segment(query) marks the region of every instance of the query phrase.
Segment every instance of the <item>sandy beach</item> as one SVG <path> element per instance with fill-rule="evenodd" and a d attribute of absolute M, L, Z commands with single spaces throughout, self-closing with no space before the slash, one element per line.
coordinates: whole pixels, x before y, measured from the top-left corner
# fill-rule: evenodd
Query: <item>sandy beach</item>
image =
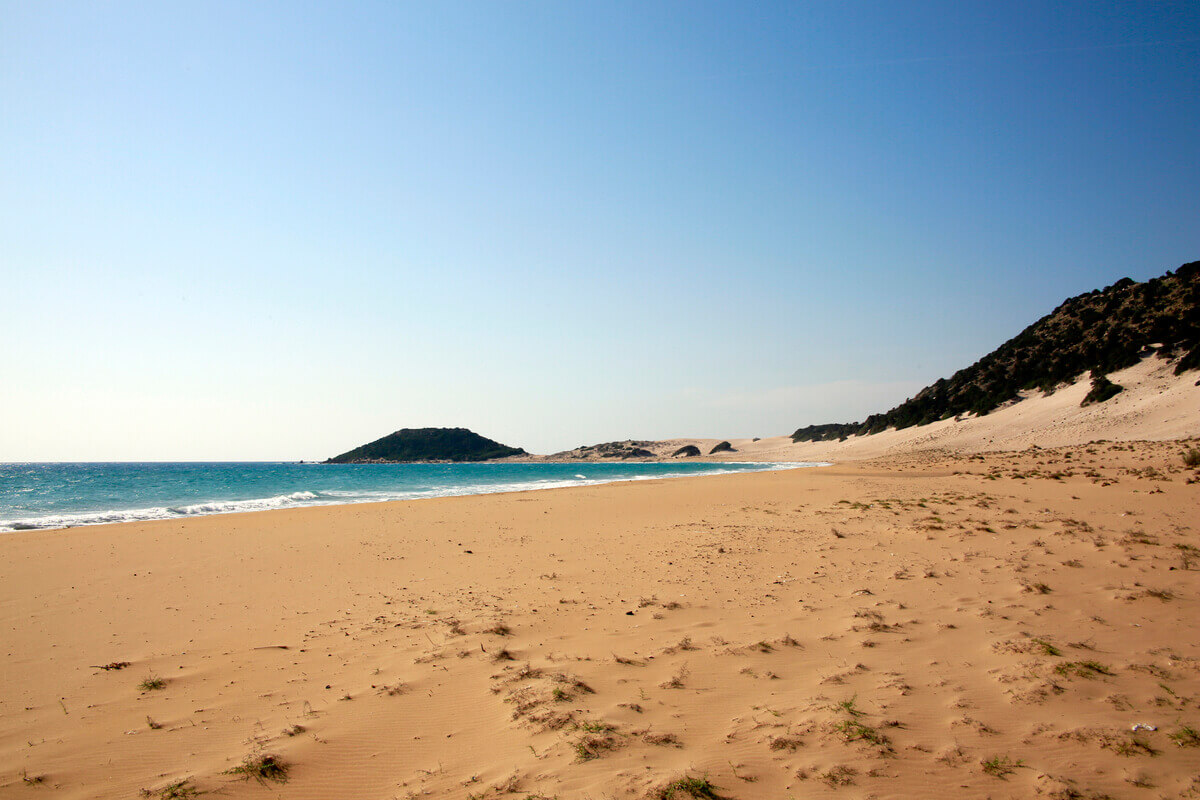
<path fill-rule="evenodd" d="M 923 455 L 792 471 L 651 481 L 525 493 L 266 512 L 0 536 L 3 639 L 0 699 L 0 794 L 16 797 L 186 797 L 192 790 L 228 797 L 348 798 L 477 797 L 643 798 L 668 796 L 672 782 L 694 777 L 723 797 L 1200 797 L 1200 550 L 1196 549 L 1200 486 L 1180 458 L 1187 443 L 1144 441 L 977 455 Z M 246 781 L 228 771 L 263 755 L 287 765 L 286 783 Z"/>
<path fill-rule="evenodd" d="M 0 800 L 1200 800 L 1200 71 L 1200 2 L 1142 3 L 509 3 L 8 3 L 0 20 L 3 288 L 0 412 Z"/>

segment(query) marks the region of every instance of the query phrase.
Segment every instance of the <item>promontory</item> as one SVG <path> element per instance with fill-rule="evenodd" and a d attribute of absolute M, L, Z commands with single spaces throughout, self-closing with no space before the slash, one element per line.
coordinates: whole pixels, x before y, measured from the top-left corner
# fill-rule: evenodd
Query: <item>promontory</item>
<path fill-rule="evenodd" d="M 411 429 L 405 428 L 327 460 L 326 464 L 420 462 L 458 462 L 481 461 L 526 454 L 524 449 L 507 446 L 463 428 L 429 428 Z"/>

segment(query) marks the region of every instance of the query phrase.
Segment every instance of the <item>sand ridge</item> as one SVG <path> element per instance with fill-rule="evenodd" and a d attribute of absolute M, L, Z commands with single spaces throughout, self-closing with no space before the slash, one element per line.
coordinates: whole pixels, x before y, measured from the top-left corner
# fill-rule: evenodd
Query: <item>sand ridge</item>
<path fill-rule="evenodd" d="M 677 780 L 708 781 L 722 797 L 1049 797 L 1200 796 L 1200 689 L 1198 477 L 1179 457 L 1192 443 L 1122 443 L 958 457 L 931 454 L 805 470 L 638 482 L 504 495 L 269 512 L 0 536 L 5 641 L 0 699 L 0 795 L 24 797 L 169 797 L 193 789 L 231 797 L 348 798 L 469 797 L 654 798 Z M 289 766 L 284 784 L 246 782 L 227 772 L 255 755 L 272 755 Z"/>

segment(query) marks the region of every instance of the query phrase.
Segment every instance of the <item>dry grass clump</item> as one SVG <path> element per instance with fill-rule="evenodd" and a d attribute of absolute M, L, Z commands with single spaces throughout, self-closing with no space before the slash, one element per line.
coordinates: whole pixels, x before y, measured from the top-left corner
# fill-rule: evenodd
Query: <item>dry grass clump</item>
<path fill-rule="evenodd" d="M 842 721 L 833 727 L 846 742 L 852 742 L 861 741 L 884 750 L 891 750 L 891 744 L 888 737 L 878 732 L 878 730 L 855 719 Z"/>
<path fill-rule="evenodd" d="M 1183 725 L 1179 730 L 1168 735 L 1171 740 L 1181 747 L 1200 747 L 1200 732 L 1188 725 Z"/>
<path fill-rule="evenodd" d="M 1033 638 L 1030 643 L 1035 647 L 1037 652 L 1047 656 L 1058 657 L 1062 655 L 1061 650 L 1051 643 L 1045 640 L 1037 638 Z"/>
<path fill-rule="evenodd" d="M 992 649 L 997 652 L 1037 654 L 1056 657 L 1060 657 L 1063 653 L 1058 647 L 1045 639 L 1034 637 L 1024 639 L 1008 640 L 995 643 Z"/>
<path fill-rule="evenodd" d="M 577 761 L 582 762 L 598 758 L 605 752 L 617 749 L 623 744 L 621 739 L 609 732 L 603 733 L 588 733 L 582 736 L 573 743 Z"/>
<path fill-rule="evenodd" d="M 803 740 L 797 737 L 782 736 L 770 738 L 769 749 L 773 751 L 777 751 L 786 750 L 793 751 L 803 745 Z"/>
<path fill-rule="evenodd" d="M 574 723 L 574 715 L 569 711 L 563 711 L 546 707 L 548 699 L 531 686 L 525 686 L 510 693 L 503 701 L 513 705 L 512 719 L 523 720 L 542 730 L 557 730 Z M 562 702 L 570 699 L 570 695 L 565 693 L 561 697 L 553 694 L 549 699 Z"/>
<path fill-rule="evenodd" d="M 1129 736 L 1125 738 L 1107 739 L 1101 746 L 1123 757 L 1129 757 L 1140 755 L 1154 756 L 1159 753 L 1145 739 L 1135 736 Z"/>
<path fill-rule="evenodd" d="M 722 796 L 716 793 L 716 787 L 705 777 L 697 777 L 683 776 L 672 781 L 656 790 L 650 797 L 654 800 L 679 800 L 679 798 L 698 798 L 712 800 L 723 800 Z"/>
<path fill-rule="evenodd" d="M 664 648 L 663 652 L 669 655 L 674 654 L 679 651 L 692 651 L 700 649 L 695 645 L 694 645 L 690 637 L 684 636 L 676 645 Z"/>
<path fill-rule="evenodd" d="M 686 680 L 689 673 L 686 663 L 679 668 L 679 669 L 672 677 L 660 684 L 660 688 L 669 689 L 679 689 L 684 688 Z"/>
<path fill-rule="evenodd" d="M 679 738 L 673 733 L 647 731 L 641 734 L 642 741 L 648 744 L 662 746 L 680 746 Z"/>
<path fill-rule="evenodd" d="M 138 688 L 144 692 L 164 689 L 167 684 L 167 680 L 153 674 L 141 681 Z"/>
<path fill-rule="evenodd" d="M 553 681 L 561 686 L 566 686 L 571 690 L 586 694 L 594 694 L 595 690 L 588 684 L 584 681 L 572 675 L 564 673 L 556 673 L 550 677 Z"/>
<path fill-rule="evenodd" d="M 286 783 L 290 766 L 278 756 L 267 754 L 253 754 L 246 757 L 240 765 L 225 771 L 225 774 L 233 775 L 247 781 L 252 779 L 265 786 L 268 782 L 278 783 Z"/>
<path fill-rule="evenodd" d="M 856 702 L 857 696 L 855 695 L 848 699 L 840 701 L 833 706 L 833 710 L 850 715 L 852 717 L 862 716 L 866 713 L 856 707 Z"/>
<path fill-rule="evenodd" d="M 845 765 L 837 765 L 828 770 L 820 776 L 822 780 L 830 786 L 834 788 L 848 786 L 854 784 L 854 776 L 858 774 L 855 768 Z"/>
<path fill-rule="evenodd" d="M 936 756 L 935 760 L 948 766 L 957 766 L 966 762 L 968 758 L 967 753 L 957 744 L 952 747 L 945 748 Z"/>
<path fill-rule="evenodd" d="M 1019 759 L 1014 760 L 1007 755 L 998 755 L 981 762 L 982 769 L 985 773 L 1001 779 L 1005 778 L 1009 775 L 1015 773 L 1016 769 L 1024 766 L 1023 761 Z"/>
<path fill-rule="evenodd" d="M 1109 676 L 1113 674 L 1108 667 L 1095 661 L 1076 661 L 1059 664 L 1054 669 L 1055 673 L 1064 677 L 1072 677 L 1093 678 L 1099 675 Z"/>
<path fill-rule="evenodd" d="M 542 669 L 537 667 L 533 667 L 530 662 L 527 662 L 511 675 L 508 679 L 508 683 L 533 680 L 542 677 L 543 673 Z"/>
<path fill-rule="evenodd" d="M 856 706 L 857 695 L 833 704 L 832 710 L 838 713 L 845 714 L 848 718 L 832 725 L 832 731 L 839 735 L 842 740 L 848 743 L 862 742 L 877 748 L 881 755 L 890 754 L 893 750 L 890 739 L 875 728 L 867 724 L 861 719 L 867 714 Z"/>
<path fill-rule="evenodd" d="M 382 685 L 377 689 L 378 693 L 393 697 L 401 695 L 407 692 L 408 688 L 407 683 L 399 682 L 392 685 Z"/>
<path fill-rule="evenodd" d="M 585 720 L 576 724 L 576 728 L 591 733 L 605 733 L 615 730 L 615 726 L 601 720 Z"/>
<path fill-rule="evenodd" d="M 188 800 L 202 794 L 189 780 L 185 779 L 170 784 L 158 790 L 141 789 L 139 793 L 142 797 L 158 800 Z"/>

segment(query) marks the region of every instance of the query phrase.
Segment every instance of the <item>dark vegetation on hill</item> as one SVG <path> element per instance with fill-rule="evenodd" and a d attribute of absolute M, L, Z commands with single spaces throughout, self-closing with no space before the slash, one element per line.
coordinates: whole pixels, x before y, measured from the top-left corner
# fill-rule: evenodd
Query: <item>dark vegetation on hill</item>
<path fill-rule="evenodd" d="M 680 448 L 672 454 L 672 457 L 697 457 L 701 455 L 701 451 L 694 445 L 687 445 Z"/>
<path fill-rule="evenodd" d="M 736 452 L 729 441 L 722 441 L 713 447 L 710 451 L 710 455 L 711 455 L 723 452 Z"/>
<path fill-rule="evenodd" d="M 859 431 L 861 424 L 856 422 L 854 423 L 837 423 L 810 425 L 796 430 L 791 436 L 793 443 L 843 440 Z"/>
<path fill-rule="evenodd" d="M 526 454 L 523 449 L 506 446 L 463 428 L 425 428 L 421 429 L 402 429 L 382 438 L 327 460 L 327 464 L 432 461 L 482 461 L 509 456 Z"/>
<path fill-rule="evenodd" d="M 1200 262 L 1190 262 L 1161 277 L 1140 283 L 1126 277 L 1110 286 L 1071 298 L 974 364 L 922 390 L 912 398 L 886 413 L 870 415 L 862 424 L 814 425 L 795 431 L 793 441 L 824 441 L 925 424 L 966 413 L 985 415 L 1006 402 L 1017 400 L 1021 391 L 1040 390 L 1047 393 L 1089 371 L 1093 374 L 1092 402 L 1103 402 L 1121 390 L 1103 376 L 1137 363 L 1156 344 L 1160 358 L 1177 358 L 1175 374 L 1200 368 Z"/>
<path fill-rule="evenodd" d="M 1080 406 L 1086 406 L 1098 403 L 1102 403 L 1124 390 L 1124 387 L 1114 383 L 1104 375 L 1093 371 L 1091 385 L 1091 389 L 1081 402 Z"/>

